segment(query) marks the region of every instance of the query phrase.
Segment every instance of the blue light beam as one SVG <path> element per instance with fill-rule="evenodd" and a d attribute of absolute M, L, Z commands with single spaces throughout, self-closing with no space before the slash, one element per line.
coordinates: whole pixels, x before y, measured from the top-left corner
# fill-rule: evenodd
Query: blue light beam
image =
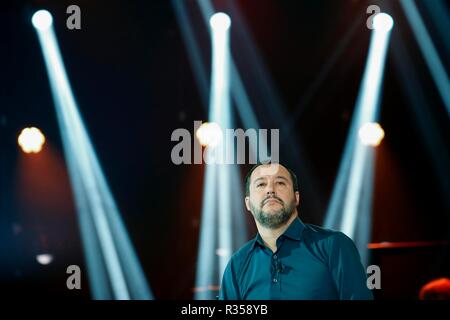
<path fill-rule="evenodd" d="M 355 226 L 358 219 L 357 212 L 362 208 L 369 210 L 368 205 L 363 203 L 363 199 L 372 199 L 368 196 L 362 197 L 362 190 L 370 191 L 366 179 L 371 179 L 372 175 L 365 175 L 369 165 L 373 165 L 373 153 L 368 146 L 362 144 L 358 137 L 358 129 L 367 122 L 376 122 L 378 118 L 382 81 L 387 49 L 391 30 L 393 26 L 393 19 L 385 13 L 380 13 L 374 19 L 374 30 L 372 34 L 367 61 L 349 132 L 343 155 L 325 221 L 325 226 L 329 228 L 338 228 L 353 239 L 355 235 Z"/>
<path fill-rule="evenodd" d="M 112 298 L 121 300 L 136 299 L 150 299 L 152 295 L 129 239 L 112 195 L 105 178 L 83 122 L 73 95 L 50 19 L 50 13 L 40 10 L 33 16 L 32 21 L 38 36 L 44 58 L 63 142 L 64 150 L 75 198 L 86 260 L 88 267 L 92 293 L 94 299 L 108 299 Z"/>
<path fill-rule="evenodd" d="M 400 2 L 402 6 L 410 25 L 414 32 L 415 37 L 435 83 L 442 100 L 447 110 L 448 115 L 450 116 L 450 82 L 447 74 L 429 34 L 417 8 L 413 0 L 401 0 Z"/>

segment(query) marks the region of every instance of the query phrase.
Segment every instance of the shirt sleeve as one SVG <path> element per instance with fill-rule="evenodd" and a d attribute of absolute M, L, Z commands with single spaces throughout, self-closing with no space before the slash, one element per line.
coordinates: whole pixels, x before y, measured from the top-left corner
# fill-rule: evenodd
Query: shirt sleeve
<path fill-rule="evenodd" d="M 333 280 L 336 286 L 340 300 L 373 300 L 372 292 L 367 288 L 367 278 L 366 273 L 361 263 L 359 252 L 351 239 L 341 232 L 338 232 L 329 238 L 329 260 L 330 258 L 329 264 L 332 274 Z"/>
<path fill-rule="evenodd" d="M 235 264 L 233 257 L 232 257 L 226 267 L 223 276 L 219 294 L 219 300 L 241 300 L 239 289 L 236 277 L 237 274 Z"/>

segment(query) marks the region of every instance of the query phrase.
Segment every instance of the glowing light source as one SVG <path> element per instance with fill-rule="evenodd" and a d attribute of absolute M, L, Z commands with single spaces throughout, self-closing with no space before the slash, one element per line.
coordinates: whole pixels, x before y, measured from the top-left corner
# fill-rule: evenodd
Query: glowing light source
<path fill-rule="evenodd" d="M 220 127 L 217 123 L 211 122 L 205 122 L 198 128 L 196 132 L 196 136 L 202 146 L 214 147 L 218 145 L 222 140 L 222 131 Z"/>
<path fill-rule="evenodd" d="M 40 254 L 36 256 L 36 261 L 42 265 L 46 265 L 50 264 L 53 260 L 53 255 L 49 254 Z"/>
<path fill-rule="evenodd" d="M 385 13 L 378 13 L 373 19 L 373 26 L 375 30 L 380 31 L 389 31 L 392 29 L 393 25 L 393 20 L 391 16 Z"/>
<path fill-rule="evenodd" d="M 221 12 L 217 13 L 215 13 L 210 19 L 210 24 L 213 29 L 219 31 L 225 31 L 229 29 L 231 25 L 231 21 L 230 17 L 226 14 Z"/>
<path fill-rule="evenodd" d="M 373 122 L 368 122 L 363 125 L 359 130 L 358 134 L 359 134 L 360 141 L 365 145 L 374 147 L 378 146 L 381 142 L 385 135 L 384 131 L 381 126 L 377 123 Z"/>
<path fill-rule="evenodd" d="M 39 153 L 42 149 L 45 142 L 45 137 L 39 129 L 34 127 L 29 127 L 31 128 L 26 128 L 22 130 L 18 138 L 18 143 L 19 145 L 25 153 Z"/>
<path fill-rule="evenodd" d="M 53 19 L 51 13 L 46 10 L 38 10 L 32 17 L 32 23 L 35 28 L 43 31 L 49 29 L 53 23 Z"/>

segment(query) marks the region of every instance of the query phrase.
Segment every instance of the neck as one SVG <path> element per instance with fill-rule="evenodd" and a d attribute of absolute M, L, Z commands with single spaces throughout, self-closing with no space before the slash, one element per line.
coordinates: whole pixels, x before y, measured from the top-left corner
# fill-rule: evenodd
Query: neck
<path fill-rule="evenodd" d="M 295 211 L 287 222 L 281 226 L 275 229 L 268 228 L 261 225 L 256 220 L 256 224 L 258 231 L 261 236 L 263 240 L 265 245 L 270 248 L 275 253 L 277 249 L 276 242 L 279 236 L 281 236 L 286 230 L 292 222 L 294 220 L 298 217 L 298 213 L 296 209 Z"/>

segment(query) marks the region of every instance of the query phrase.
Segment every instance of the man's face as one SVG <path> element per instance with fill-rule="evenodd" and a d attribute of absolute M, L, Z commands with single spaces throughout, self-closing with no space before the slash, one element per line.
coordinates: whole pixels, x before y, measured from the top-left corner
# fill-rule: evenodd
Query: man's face
<path fill-rule="evenodd" d="M 281 165 L 278 164 L 260 165 L 255 169 L 250 177 L 249 196 L 245 198 L 246 207 L 260 224 L 266 228 L 275 229 L 286 223 L 295 211 L 296 206 L 299 204 L 299 192 L 294 192 L 293 185 L 290 175 L 287 169 Z"/>

